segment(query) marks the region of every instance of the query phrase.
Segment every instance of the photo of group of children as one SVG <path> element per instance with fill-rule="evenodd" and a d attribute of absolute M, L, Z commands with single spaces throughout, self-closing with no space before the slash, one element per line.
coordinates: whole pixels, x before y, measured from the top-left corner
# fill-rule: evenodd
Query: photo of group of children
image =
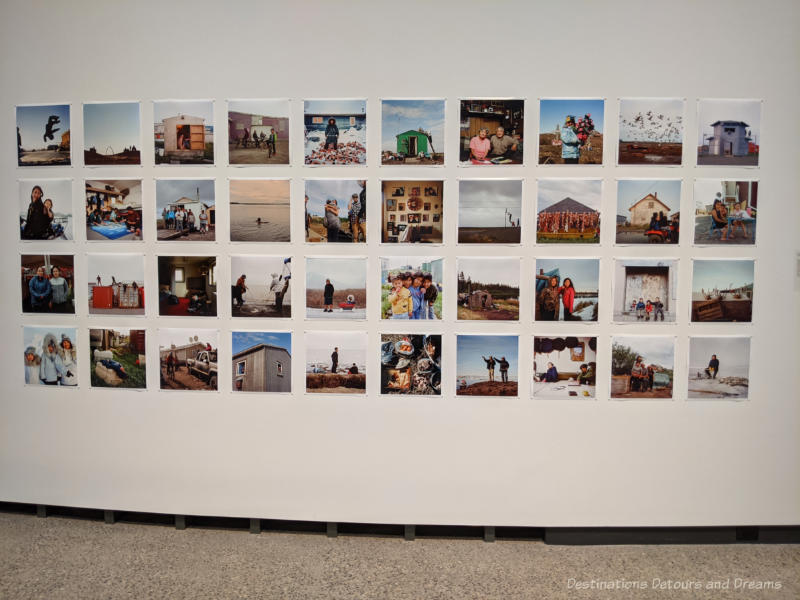
<path fill-rule="evenodd" d="M 755 245 L 759 180 L 745 177 L 699 178 L 689 185 L 679 178 L 621 178 L 614 181 L 616 246 L 652 244 L 649 254 L 619 256 L 603 266 L 612 293 L 601 292 L 601 259 L 589 256 L 535 256 L 523 272 L 520 252 L 510 256 L 476 254 L 478 244 L 517 245 L 534 241 L 522 226 L 536 228 L 535 244 L 600 244 L 604 178 L 538 177 L 528 189 L 520 175 L 449 180 L 434 177 L 402 178 L 395 173 L 375 181 L 359 178 L 304 178 L 304 243 L 367 243 L 367 212 L 380 222 L 380 244 L 435 244 L 454 243 L 470 248 L 456 258 L 405 253 L 378 257 L 381 278 L 376 282 L 371 261 L 342 247 L 342 254 L 294 257 L 302 281 L 294 282 L 289 252 L 250 255 L 248 244 L 290 244 L 293 217 L 301 218 L 290 178 L 238 177 L 227 180 L 228 199 L 217 206 L 216 177 L 156 177 L 154 211 L 141 178 L 126 177 L 122 167 L 118 177 L 30 177 L 18 180 L 20 241 L 33 244 L 20 258 L 22 313 L 100 316 L 186 318 L 292 318 L 293 291 L 305 300 L 299 316 L 310 322 L 379 320 L 388 326 L 374 349 L 364 323 L 303 332 L 298 344 L 305 361 L 305 394 L 363 394 L 374 388 L 387 395 L 438 396 L 453 388 L 457 396 L 519 396 L 519 381 L 527 382 L 532 399 L 596 399 L 599 374 L 613 399 L 672 399 L 676 371 L 688 381 L 683 390 L 689 399 L 748 397 L 751 339 L 743 335 L 689 336 L 687 365 L 676 365 L 676 336 L 669 335 L 669 323 L 751 323 L 756 261 L 746 258 L 695 258 L 681 261 L 660 253 L 657 244 L 706 246 Z M 601 98 L 541 98 L 530 150 L 525 156 L 525 99 L 458 99 L 459 129 L 458 166 L 469 168 L 536 165 L 603 165 L 607 102 Z M 227 100 L 226 155 L 216 156 L 214 100 L 153 101 L 153 144 L 144 151 L 162 169 L 219 164 L 220 159 L 235 167 L 290 165 L 301 152 L 290 152 L 292 100 Z M 235 330 L 226 341 L 217 329 L 190 326 L 157 328 L 160 390 L 292 393 L 292 331 Z M 76 387 L 80 378 L 94 388 L 147 389 L 146 328 L 131 326 L 76 327 L 23 325 L 25 384 Z M 687 100 L 678 98 L 623 98 L 619 100 L 616 164 L 667 167 L 690 163 L 684 147 Z M 445 164 L 445 99 L 380 99 L 380 166 L 440 167 Z M 367 146 L 367 101 L 363 99 L 303 100 L 303 164 L 307 167 L 358 167 L 371 161 Z M 758 167 L 761 102 L 753 100 L 698 100 L 697 165 Z M 83 103 L 83 167 L 143 165 L 140 101 Z M 69 104 L 17 106 L 18 167 L 72 166 Z M 606 349 L 584 325 L 527 338 L 506 332 L 456 333 L 453 348 L 440 331 L 410 325 L 392 332 L 391 320 L 466 321 L 550 322 L 596 323 L 607 313 L 615 326 L 631 325 L 631 334 L 612 336 Z M 242 251 L 224 258 L 211 251 L 136 254 L 123 243 L 154 240 L 160 244 L 218 242 L 218 222 Z M 35 243 L 73 242 L 84 233 L 73 226 L 83 186 L 87 242 L 99 242 L 83 255 L 45 252 Z M 694 204 L 693 234 L 680 235 L 680 211 L 684 195 Z M 678 269 L 691 269 L 691 299 L 678 297 Z M 218 358 L 231 359 L 231 387 L 218 384 Z M 445 348 L 455 356 L 455 370 L 442 388 Z M 218 267 L 225 258 L 230 288 L 218 286 Z M 118 243 L 127 253 L 106 253 L 100 243 Z M 146 279 L 159 293 L 146 307 Z M 75 285 L 76 264 L 86 287 Z M 445 189 L 449 229 L 445 235 Z M 78 358 L 90 371 L 78 372 Z M 521 355 L 520 343 L 532 345 Z"/>

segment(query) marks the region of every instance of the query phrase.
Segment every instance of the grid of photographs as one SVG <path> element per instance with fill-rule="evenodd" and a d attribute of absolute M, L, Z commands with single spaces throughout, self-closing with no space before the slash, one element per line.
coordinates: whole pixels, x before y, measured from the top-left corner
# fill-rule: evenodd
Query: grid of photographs
<path fill-rule="evenodd" d="M 754 252 L 757 236 L 759 179 L 749 175 L 759 166 L 761 101 L 736 99 L 697 99 L 696 153 L 685 148 L 686 98 L 620 98 L 614 106 L 605 98 L 231 99 L 220 111 L 219 100 L 153 100 L 153 135 L 144 132 L 139 101 L 17 106 L 19 250 L 25 385 L 148 390 L 148 363 L 162 390 L 247 392 L 267 394 L 369 394 L 416 396 L 519 396 L 522 388 L 534 399 L 748 399 L 756 273 Z M 445 155 L 446 106 L 458 111 L 458 156 Z M 83 113 L 83 156 L 72 157 L 69 115 L 78 108 Z M 380 143 L 380 148 L 367 148 L 367 106 L 380 110 Z M 303 354 L 306 385 L 292 384 L 292 351 Z M 525 152 L 525 113 L 538 103 L 539 127 L 528 123 L 529 149 Z M 618 136 L 606 150 L 603 133 L 609 118 L 617 118 Z M 704 166 L 728 167 L 725 178 L 700 177 Z M 672 176 L 671 167 L 697 168 L 694 180 Z M 596 176 L 612 152 L 615 178 Z M 339 243 L 336 251 L 311 252 L 309 245 Z M 364 176 L 364 165 L 380 166 L 381 177 Z M 290 120 L 296 102 L 302 103 L 302 123 Z M 689 209 L 693 215 L 681 236 L 681 212 Z M 465 168 L 466 177 L 450 177 L 446 167 Z M 690 279 L 689 295 L 681 297 L 681 276 Z M 303 194 L 303 228 L 299 228 L 299 188 Z M 303 149 L 289 148 L 303 128 Z M 431 244 L 431 252 L 398 244 Z M 397 327 L 396 320 L 430 322 Z M 75 222 L 83 203 L 85 227 Z M 214 150 L 217 134 L 227 153 Z M 634 176 L 642 165 L 648 177 Z"/>

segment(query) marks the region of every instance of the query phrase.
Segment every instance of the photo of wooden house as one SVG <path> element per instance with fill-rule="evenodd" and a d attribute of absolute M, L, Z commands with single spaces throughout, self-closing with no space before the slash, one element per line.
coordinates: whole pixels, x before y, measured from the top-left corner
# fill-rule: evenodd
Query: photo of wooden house
<path fill-rule="evenodd" d="M 252 392 L 291 393 L 291 333 L 243 332 L 233 332 L 232 381 L 233 391 Z"/>

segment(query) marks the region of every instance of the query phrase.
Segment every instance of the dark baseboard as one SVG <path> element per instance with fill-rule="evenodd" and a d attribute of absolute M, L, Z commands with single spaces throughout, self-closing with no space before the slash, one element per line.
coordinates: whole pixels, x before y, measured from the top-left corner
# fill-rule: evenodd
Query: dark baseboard
<path fill-rule="evenodd" d="M 340 535 L 405 538 L 483 539 L 488 542 L 499 540 L 538 540 L 550 545 L 630 545 L 767 543 L 800 544 L 800 525 L 791 526 L 667 527 L 532 527 L 370 524 L 360 523 L 303 521 L 161 514 L 7 502 L 0 502 L 0 512 L 94 520 L 112 524 L 117 522 L 167 526 L 179 529 L 190 528 L 228 529 L 256 533 L 263 531 L 315 534 L 333 537 Z"/>

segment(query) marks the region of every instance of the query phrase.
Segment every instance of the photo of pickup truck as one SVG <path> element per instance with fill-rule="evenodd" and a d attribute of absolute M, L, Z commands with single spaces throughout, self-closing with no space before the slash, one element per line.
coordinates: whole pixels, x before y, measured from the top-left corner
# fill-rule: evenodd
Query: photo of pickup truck
<path fill-rule="evenodd" d="M 217 342 L 218 332 L 213 330 L 159 329 L 160 378 L 160 388 L 170 390 L 218 390 L 217 351 Z"/>

